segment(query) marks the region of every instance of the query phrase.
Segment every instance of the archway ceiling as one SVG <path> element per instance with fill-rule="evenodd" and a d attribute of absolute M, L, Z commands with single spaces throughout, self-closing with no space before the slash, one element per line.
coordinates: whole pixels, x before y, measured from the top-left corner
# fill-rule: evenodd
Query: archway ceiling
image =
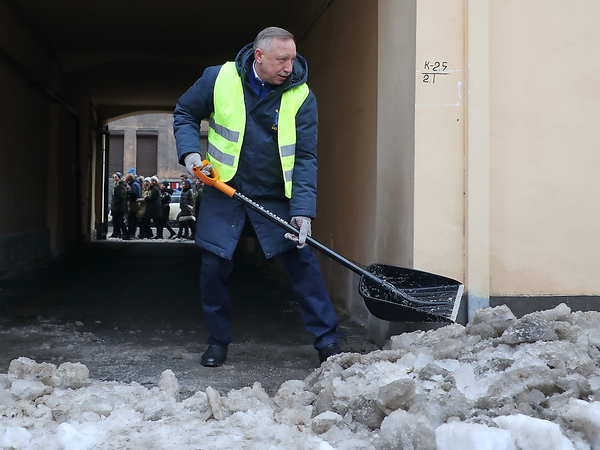
<path fill-rule="evenodd" d="M 301 54 L 301 39 L 315 17 L 331 0 L 311 0 L 300 2 L 276 0 L 21 0 L 3 0 L 9 3 L 19 18 L 56 57 L 63 73 L 63 80 L 67 86 L 75 85 L 86 90 L 104 119 L 138 108 L 148 110 L 172 110 L 178 97 L 200 76 L 205 67 L 232 59 L 243 46 L 252 41 L 259 31 L 268 26 L 278 26 L 288 29 L 296 36 Z"/>

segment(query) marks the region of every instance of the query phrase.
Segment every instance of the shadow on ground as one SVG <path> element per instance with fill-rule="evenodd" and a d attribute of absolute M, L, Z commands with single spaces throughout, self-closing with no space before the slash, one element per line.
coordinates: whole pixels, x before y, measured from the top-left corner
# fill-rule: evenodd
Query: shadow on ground
<path fill-rule="evenodd" d="M 234 341 L 231 345 L 227 362 L 220 368 L 203 368 L 199 362 L 208 335 L 202 321 L 198 292 L 198 273 L 201 261 L 201 250 L 191 242 L 139 241 L 127 242 L 112 240 L 93 243 L 64 257 L 35 264 L 27 269 L 5 275 L 0 281 L 0 373 L 7 373 L 10 361 L 22 356 L 59 365 L 63 362 L 80 362 L 89 367 L 91 379 L 124 382 L 135 381 L 147 387 L 157 385 L 163 371 L 170 368 L 177 377 L 184 393 L 190 394 L 210 386 L 223 393 L 251 385 L 258 380 L 271 396 L 285 380 L 303 379 L 319 366 L 316 350 L 312 348 L 312 336 L 305 331 L 300 314 L 289 285 L 274 265 L 265 260 L 257 261 L 255 255 L 236 256 L 236 267 L 230 283 L 234 312 Z M 344 350 L 365 353 L 377 348 L 367 342 L 365 329 L 340 314 L 340 334 Z"/>

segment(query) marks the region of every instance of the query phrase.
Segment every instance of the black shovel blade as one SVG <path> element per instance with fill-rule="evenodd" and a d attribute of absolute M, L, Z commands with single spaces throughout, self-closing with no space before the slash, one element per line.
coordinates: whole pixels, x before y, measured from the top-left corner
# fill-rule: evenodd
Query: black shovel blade
<path fill-rule="evenodd" d="M 374 280 L 363 275 L 359 285 L 359 292 L 371 314 L 383 320 L 403 322 L 455 322 L 457 317 L 464 288 L 463 284 L 453 279 L 430 273 L 401 267 L 383 264 L 371 264 L 367 270 L 405 293 L 417 302 L 411 302 L 401 297 Z"/>

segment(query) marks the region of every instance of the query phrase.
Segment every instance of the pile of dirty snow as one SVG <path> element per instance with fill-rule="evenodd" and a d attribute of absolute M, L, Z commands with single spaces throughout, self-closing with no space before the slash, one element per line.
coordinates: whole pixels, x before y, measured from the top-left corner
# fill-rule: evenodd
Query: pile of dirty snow
<path fill-rule="evenodd" d="M 176 449 L 181 450 L 204 449 L 334 449 L 529 450 L 600 450 L 600 340 L 600 312 L 572 312 L 564 303 L 551 310 L 529 314 L 518 320 L 506 306 L 479 310 L 467 327 L 455 324 L 436 330 L 414 332 L 392 337 L 388 350 L 379 350 L 365 355 L 346 353 L 332 357 L 305 380 L 287 380 L 271 398 L 258 383 L 223 395 L 211 387 L 183 399 L 174 372 L 165 370 L 157 387 L 148 389 L 137 383 L 91 382 L 86 366 L 76 363 L 64 363 L 59 367 L 22 357 L 11 362 L 8 373 L 0 376 L 0 449 Z"/>

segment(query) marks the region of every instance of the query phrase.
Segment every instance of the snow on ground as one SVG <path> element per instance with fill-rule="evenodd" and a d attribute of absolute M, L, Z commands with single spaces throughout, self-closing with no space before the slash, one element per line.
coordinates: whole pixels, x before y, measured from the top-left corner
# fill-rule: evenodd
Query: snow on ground
<path fill-rule="evenodd" d="M 572 312 L 564 303 L 551 310 L 529 314 L 517 320 L 506 306 L 480 310 L 466 327 L 456 323 L 436 330 L 411 332 L 392 337 L 388 349 L 364 354 L 346 353 L 331 358 L 304 380 L 289 380 L 271 398 L 258 383 L 223 395 L 211 387 L 182 399 L 182 389 L 171 369 L 163 372 L 158 386 L 148 389 L 137 383 L 102 382 L 90 380 L 87 367 L 79 363 L 47 364 L 22 357 L 12 361 L 7 374 L 0 374 L 0 449 L 88 450 L 95 449 L 174 449 L 183 450 L 216 449 L 349 450 L 360 449 L 477 450 L 600 450 L 600 391 L 600 312 Z"/>

